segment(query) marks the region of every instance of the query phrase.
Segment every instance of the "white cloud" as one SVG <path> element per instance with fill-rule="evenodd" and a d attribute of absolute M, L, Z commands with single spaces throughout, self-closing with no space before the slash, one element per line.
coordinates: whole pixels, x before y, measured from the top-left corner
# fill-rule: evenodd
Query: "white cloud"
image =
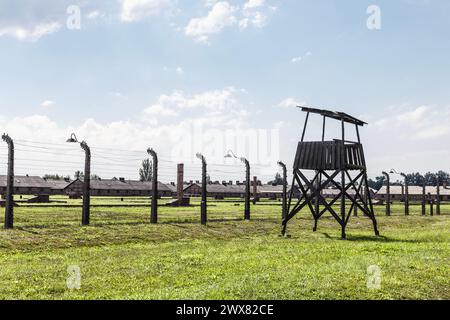
<path fill-rule="evenodd" d="M 0 37 L 5 36 L 24 41 L 36 41 L 47 35 L 57 32 L 66 24 L 68 16 L 66 12 L 67 6 L 75 4 L 70 0 L 60 0 L 56 2 L 49 0 L 34 1 L 30 0 L 22 0 L 20 6 L 15 4 L 14 0 L 5 0 L 0 3 Z M 275 7 L 267 5 L 264 0 L 232 1 L 203 0 L 204 5 L 208 12 L 203 16 L 192 18 L 183 29 L 171 20 L 170 24 L 176 29 L 183 30 L 186 35 L 193 38 L 197 41 L 207 43 L 212 34 L 217 34 L 227 27 L 238 26 L 241 30 L 251 27 L 260 28 L 266 25 L 269 15 L 277 9 Z M 167 11 L 173 16 L 181 11 L 177 6 L 180 1 L 168 0 L 116 0 L 116 1 L 92 3 L 87 1 L 75 2 L 80 8 L 86 22 L 82 24 L 82 28 L 99 21 L 109 23 L 115 20 L 128 23 L 139 21 L 145 18 Z"/>
<path fill-rule="evenodd" d="M 138 21 L 146 17 L 160 13 L 162 9 L 166 8 L 170 4 L 170 0 L 121 0 L 121 12 L 120 17 L 121 21 L 128 22 Z"/>
<path fill-rule="evenodd" d="M 292 63 L 295 64 L 300 62 L 304 60 L 308 57 L 312 55 L 313 54 L 309 51 L 308 51 L 302 56 L 293 57 L 291 60 Z"/>
<path fill-rule="evenodd" d="M 176 116 L 178 115 L 177 112 L 170 108 L 160 104 L 155 104 L 145 109 L 144 112 L 146 115 L 155 116 Z"/>
<path fill-rule="evenodd" d="M 203 0 L 205 1 L 205 5 L 206 7 L 210 7 L 215 6 L 213 5 L 219 1 L 217 0 Z"/>
<path fill-rule="evenodd" d="M 179 66 L 175 68 L 172 68 L 165 66 L 161 69 L 165 72 L 170 73 L 176 73 L 178 75 L 182 75 L 184 74 L 184 70 L 183 67 Z"/>
<path fill-rule="evenodd" d="M 265 7 L 265 0 L 250 0 L 244 4 L 242 11 L 242 17 L 239 22 L 239 26 L 242 30 L 250 26 L 250 25 L 261 29 L 265 25 L 268 18 L 268 13 Z"/>
<path fill-rule="evenodd" d="M 269 15 L 276 11 L 276 7 L 266 5 L 264 0 L 251 0 L 247 1 L 242 5 L 232 5 L 226 1 L 205 0 L 205 6 L 211 9 L 205 17 L 191 19 L 185 29 L 185 34 L 188 36 L 193 37 L 197 42 L 208 43 L 210 35 L 221 32 L 226 27 L 238 26 L 242 30 L 251 26 L 257 28 L 261 28 L 266 25 Z"/>
<path fill-rule="evenodd" d="M 446 136 L 450 134 L 450 128 L 448 124 L 442 125 L 437 124 L 425 130 L 421 130 L 417 132 L 417 138 L 422 139 L 438 138 L 441 137 Z"/>
<path fill-rule="evenodd" d="M 157 103 L 146 109 L 145 113 L 149 108 L 153 108 L 155 110 L 169 110 L 200 109 L 218 112 L 226 111 L 227 112 L 237 111 L 241 106 L 236 97 L 236 90 L 231 87 L 220 90 L 214 90 L 196 94 L 187 94 L 182 91 L 176 91 L 169 95 L 161 95 L 158 99 Z"/>
<path fill-rule="evenodd" d="M 196 18 L 191 19 L 185 29 L 185 34 L 196 39 L 197 41 L 202 42 L 207 42 L 209 35 L 220 32 L 223 28 L 234 25 L 237 20 L 235 14 L 237 8 L 224 1 L 215 3 L 210 11 L 206 17 Z"/>
<path fill-rule="evenodd" d="M 423 140 L 442 137 L 449 135 L 450 137 L 450 126 L 447 124 L 450 123 L 450 107 L 439 108 L 435 106 L 425 105 L 406 109 L 405 106 L 399 107 L 400 108 L 391 107 L 388 113 L 389 117 L 384 116 L 384 115 L 374 122 L 373 127 L 378 130 L 385 130 L 389 129 L 392 132 L 396 132 L 393 136 L 411 140 Z"/>
<path fill-rule="evenodd" d="M 292 97 L 289 97 L 285 99 L 278 104 L 277 107 L 284 108 L 291 108 L 299 106 L 305 105 L 305 102 L 300 102 L 296 99 Z"/>
<path fill-rule="evenodd" d="M 253 9 L 258 7 L 262 7 L 263 6 L 265 1 L 263 0 L 248 0 L 248 1 L 244 6 L 244 10 Z"/>
<path fill-rule="evenodd" d="M 55 104 L 55 102 L 51 100 L 47 100 L 43 101 L 40 105 L 42 107 L 49 107 Z"/>
<path fill-rule="evenodd" d="M 231 148 L 236 152 L 250 157 L 255 165 L 258 160 L 268 161 L 268 157 L 261 153 L 257 143 L 261 142 L 258 129 L 251 127 L 248 120 L 249 114 L 243 109 L 243 105 L 239 98 L 240 91 L 228 87 L 194 94 L 177 91 L 169 95 L 162 95 L 149 107 L 144 110 L 144 116 L 135 121 L 127 121 L 99 122 L 93 119 L 69 125 L 60 125 L 47 116 L 35 115 L 27 117 L 8 118 L 0 116 L 0 132 L 7 132 L 16 141 L 16 171 L 17 175 L 50 173 L 71 174 L 82 167 L 84 156 L 78 145 L 64 143 L 71 132 L 75 132 L 78 139 L 87 141 L 92 151 L 92 172 L 106 178 L 114 176 L 121 176 L 136 178 L 141 159 L 147 156 L 145 150 L 150 146 L 157 150 L 161 158 L 172 161 L 162 163 L 161 181 L 173 181 L 176 163 L 180 161 L 188 165 L 192 160 L 194 167 L 198 168 L 198 161 L 195 157 L 195 152 L 204 152 L 212 164 L 224 161 L 224 153 Z M 110 152 L 98 147 L 116 150 L 143 150 L 141 155 L 119 151 L 116 158 Z M 35 147 L 39 143 L 49 143 L 44 151 Z M 165 116 L 174 116 L 179 115 L 166 123 L 161 118 Z M 5 164 L 0 155 L 0 170 L 4 169 Z M 279 157 L 276 152 L 271 162 L 275 163 Z M 188 169 L 186 174 L 196 174 Z M 238 170 L 236 175 L 241 176 L 242 172 Z M 25 159 L 33 159 L 37 162 L 31 162 Z M 171 168 L 174 172 L 168 176 Z M 34 141 L 33 143 L 23 141 Z M 5 145 L 0 145 L 4 149 Z"/>
<path fill-rule="evenodd" d="M 98 10 L 94 10 L 90 12 L 86 15 L 86 19 L 93 20 L 101 18 L 104 18 L 106 15 Z"/>
<path fill-rule="evenodd" d="M 396 117 L 399 123 L 404 123 L 409 124 L 415 126 L 421 126 L 421 124 L 423 124 L 424 119 L 426 116 L 428 112 L 429 114 L 432 110 L 430 106 L 420 106 L 415 109 L 401 114 L 400 114 Z"/>
<path fill-rule="evenodd" d="M 13 0 L 2 0 L 0 3 L 0 37 L 10 37 L 22 41 L 27 41 L 34 42 L 39 40 L 62 29 L 66 24 L 68 16 L 67 10 L 68 6 L 74 4 L 74 0 L 60 0 L 56 1 L 52 0 L 23 0 L 19 1 Z M 88 12 L 87 7 L 91 5 L 85 3 L 79 5 L 84 12 Z"/>
<path fill-rule="evenodd" d="M 22 41 L 37 41 L 42 37 L 49 34 L 53 33 L 59 30 L 61 26 L 58 22 L 51 22 L 47 23 L 43 23 L 34 25 L 30 27 L 26 27 L 18 25 L 14 25 L 10 26 L 0 27 L 0 37 L 7 36 L 15 38 Z"/>
<path fill-rule="evenodd" d="M 110 92 L 108 94 L 116 98 L 121 99 L 127 99 L 128 97 L 124 94 L 120 92 L 114 91 Z"/>

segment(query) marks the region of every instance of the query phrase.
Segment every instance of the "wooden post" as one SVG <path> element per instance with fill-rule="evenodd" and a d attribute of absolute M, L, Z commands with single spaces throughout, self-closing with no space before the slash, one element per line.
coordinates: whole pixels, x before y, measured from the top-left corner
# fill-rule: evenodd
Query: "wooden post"
<path fill-rule="evenodd" d="M 425 179 L 424 179 L 422 187 L 422 202 L 421 204 L 422 216 L 425 216 L 426 214 L 426 188 Z"/>
<path fill-rule="evenodd" d="M 257 178 L 255 175 L 253 178 L 253 204 L 255 205 L 257 201 Z"/>
<path fill-rule="evenodd" d="M 206 226 L 207 222 L 207 165 L 205 157 L 199 153 L 198 152 L 197 156 L 202 162 L 202 182 L 201 203 L 201 224 Z"/>
<path fill-rule="evenodd" d="M 315 217 L 314 217 L 315 221 L 313 231 L 317 231 L 318 218 L 315 218 L 318 217 L 320 213 L 320 206 L 319 197 L 315 197 Z M 323 194 L 321 186 L 322 184 L 322 173 L 320 170 L 319 173 L 317 177 L 318 180 L 316 184 L 316 189 L 319 190 L 319 195 L 322 196 Z M 322 136 L 321 140 L 323 146 L 323 144 L 325 140 L 326 118 L 327 117 L 323 116 L 322 129 Z"/>
<path fill-rule="evenodd" d="M 436 197 L 436 214 L 439 215 L 440 215 L 440 179 L 438 176 L 437 180 Z"/>
<path fill-rule="evenodd" d="M 342 220 L 341 225 L 341 238 L 344 239 L 346 238 L 345 227 L 346 216 L 345 199 L 345 128 L 344 121 L 345 120 L 341 119 L 341 130 L 342 135 L 341 148 L 342 148 L 341 153 L 341 193 L 342 193 L 341 198 L 341 207 L 340 205 L 341 217 Z"/>
<path fill-rule="evenodd" d="M 301 140 L 303 143 L 305 136 L 306 130 L 309 117 L 309 113 L 308 111 L 306 116 L 303 130 Z"/>
<path fill-rule="evenodd" d="M 147 152 L 151 155 L 153 160 L 152 167 L 153 171 L 152 178 L 152 192 L 151 213 L 150 221 L 152 224 L 156 224 L 158 219 L 157 215 L 158 203 L 158 158 L 156 152 L 152 149 L 148 149 Z"/>
<path fill-rule="evenodd" d="M 431 193 L 428 193 L 429 200 L 430 206 L 430 216 L 433 216 L 434 215 L 433 204 L 434 206 L 434 201 L 431 195 Z"/>
<path fill-rule="evenodd" d="M 383 171 L 382 173 L 386 178 L 386 216 L 390 216 L 391 214 L 391 205 L 390 188 L 390 177 L 388 173 Z"/>
<path fill-rule="evenodd" d="M 406 174 L 402 173 L 400 174 L 404 177 L 405 193 L 405 199 L 404 197 L 405 205 L 405 214 L 406 216 L 409 215 L 409 201 L 408 180 Z"/>
<path fill-rule="evenodd" d="M 244 158 L 241 160 L 245 163 L 246 171 L 246 181 L 245 200 L 244 219 L 246 220 L 250 220 L 250 165 L 248 160 Z"/>
<path fill-rule="evenodd" d="M 82 220 L 82 225 L 84 226 L 90 224 L 90 191 L 91 159 L 91 152 L 89 147 L 85 141 L 80 143 L 81 148 L 85 151 L 85 159 L 84 180 L 83 197 Z"/>
<path fill-rule="evenodd" d="M 2 138 L 8 145 L 8 162 L 6 191 L 5 208 L 5 214 L 4 229 L 12 229 L 14 225 L 14 145 L 13 141 L 7 134 L 3 134 Z"/>

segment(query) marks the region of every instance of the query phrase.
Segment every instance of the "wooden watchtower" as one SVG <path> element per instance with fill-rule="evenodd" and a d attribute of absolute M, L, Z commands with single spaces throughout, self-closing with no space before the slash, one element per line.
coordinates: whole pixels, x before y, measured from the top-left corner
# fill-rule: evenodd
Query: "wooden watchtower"
<path fill-rule="evenodd" d="M 346 236 L 345 229 L 351 215 L 358 208 L 368 217 L 372 220 L 375 234 L 379 236 L 367 179 L 367 170 L 363 148 L 360 139 L 359 128 L 365 125 L 366 123 L 345 113 L 311 108 L 301 107 L 302 111 L 307 113 L 301 140 L 298 145 L 293 167 L 293 180 L 288 202 L 288 213 L 282 224 L 282 234 L 285 235 L 287 223 L 301 210 L 307 206 L 311 212 L 315 221 L 313 230 L 317 231 L 317 222 L 325 212 L 329 212 L 341 225 L 341 236 L 344 240 Z M 304 142 L 308 120 L 311 113 L 323 116 L 322 141 Z M 327 118 L 341 121 L 342 138 L 329 141 L 325 141 L 325 127 Z M 346 140 L 345 131 L 345 124 L 351 124 L 356 128 L 357 142 Z M 329 186 L 338 190 L 329 202 L 323 197 L 322 191 Z M 295 204 L 293 199 L 295 186 L 299 189 L 300 195 Z M 313 179 L 311 180 L 306 177 L 307 171 L 312 172 Z M 332 207 L 340 201 L 340 211 Z M 346 201 L 350 205 L 346 207 Z"/>

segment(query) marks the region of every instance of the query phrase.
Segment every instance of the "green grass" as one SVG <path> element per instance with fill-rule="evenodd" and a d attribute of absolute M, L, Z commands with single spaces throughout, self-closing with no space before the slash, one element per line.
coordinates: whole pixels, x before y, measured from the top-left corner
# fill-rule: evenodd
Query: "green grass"
<path fill-rule="evenodd" d="M 159 225 L 148 224 L 150 209 L 139 207 L 121 208 L 94 207 L 91 214 L 91 227 L 80 227 L 81 209 L 77 207 L 43 208 L 38 205 L 15 208 L 15 230 L 0 230 L 0 299 L 450 299 L 450 204 L 442 205 L 442 216 L 420 216 L 420 206 L 413 206 L 409 217 L 402 216 L 402 205 L 393 205 L 394 216 L 384 217 L 384 207 L 376 207 L 381 238 L 374 237 L 370 220 L 363 217 L 350 217 L 346 241 L 341 241 L 338 223 L 328 217 L 320 220 L 318 232 L 312 232 L 313 221 L 306 210 L 288 225 L 289 238 L 280 237 L 280 207 L 268 202 L 252 207 L 252 221 L 243 221 L 243 203 L 210 202 L 208 227 L 199 225 L 199 201 L 194 199 L 194 207 L 182 208 L 159 207 Z M 68 290 L 66 284 L 68 265 L 78 265 L 81 269 L 81 290 Z M 367 288 L 367 267 L 375 264 L 382 270 L 382 281 L 380 290 Z M 124 203 L 149 203 L 145 198 L 129 198 Z M 93 204 L 107 204 L 106 198 L 93 198 Z M 80 200 L 69 200 L 70 204 L 78 205 Z M 121 202 L 119 197 L 112 203 Z"/>

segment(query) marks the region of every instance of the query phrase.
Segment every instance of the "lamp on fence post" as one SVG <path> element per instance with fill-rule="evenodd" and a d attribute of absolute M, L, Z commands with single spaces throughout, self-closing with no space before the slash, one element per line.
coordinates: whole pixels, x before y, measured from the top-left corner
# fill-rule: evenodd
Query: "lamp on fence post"
<path fill-rule="evenodd" d="M 152 193 L 151 212 L 150 223 L 155 224 L 157 223 L 157 219 L 158 197 L 158 158 L 156 153 L 153 149 L 149 148 L 147 151 L 148 154 L 152 156 L 152 167 L 153 171 L 152 176 Z"/>
<path fill-rule="evenodd" d="M 225 158 L 234 158 L 239 159 L 245 164 L 246 172 L 246 181 L 245 200 L 244 219 L 246 220 L 250 220 L 250 164 L 248 160 L 247 159 L 243 157 L 239 158 L 232 152 L 234 151 L 229 150 L 225 156 Z"/>
<path fill-rule="evenodd" d="M 405 206 L 405 214 L 406 216 L 409 215 L 409 197 L 408 186 L 408 182 L 407 175 L 403 173 L 398 173 L 396 170 L 392 169 L 391 169 L 390 173 L 399 174 L 404 178 L 405 192 L 405 200 L 404 198 Z"/>
<path fill-rule="evenodd" d="M 81 148 L 85 151 L 85 165 L 84 174 L 83 197 L 82 220 L 82 226 L 89 225 L 90 221 L 90 185 L 91 153 L 89 147 L 85 141 L 79 142 L 75 134 L 73 132 L 67 141 L 69 143 L 79 143 Z"/>
<path fill-rule="evenodd" d="M 287 172 L 286 165 L 281 161 L 279 161 L 278 164 L 282 169 L 283 171 L 283 183 L 282 202 L 282 217 L 283 221 L 286 217 L 287 213 Z"/>
<path fill-rule="evenodd" d="M 14 194 L 14 144 L 12 139 L 7 134 L 3 134 L 2 138 L 8 145 L 8 162 L 6 188 L 5 210 L 5 214 L 4 229 L 12 229 L 14 224 L 14 198 L 13 200 Z"/>
<path fill-rule="evenodd" d="M 201 206 L 201 224 L 206 226 L 207 222 L 207 165 L 205 157 L 201 154 L 197 152 L 196 157 L 202 161 L 202 185 Z"/>
<path fill-rule="evenodd" d="M 384 171 L 382 173 L 386 178 L 387 185 L 386 188 L 386 216 L 390 216 L 391 214 L 391 206 L 390 208 L 391 203 L 390 196 L 390 177 L 388 173 Z"/>

